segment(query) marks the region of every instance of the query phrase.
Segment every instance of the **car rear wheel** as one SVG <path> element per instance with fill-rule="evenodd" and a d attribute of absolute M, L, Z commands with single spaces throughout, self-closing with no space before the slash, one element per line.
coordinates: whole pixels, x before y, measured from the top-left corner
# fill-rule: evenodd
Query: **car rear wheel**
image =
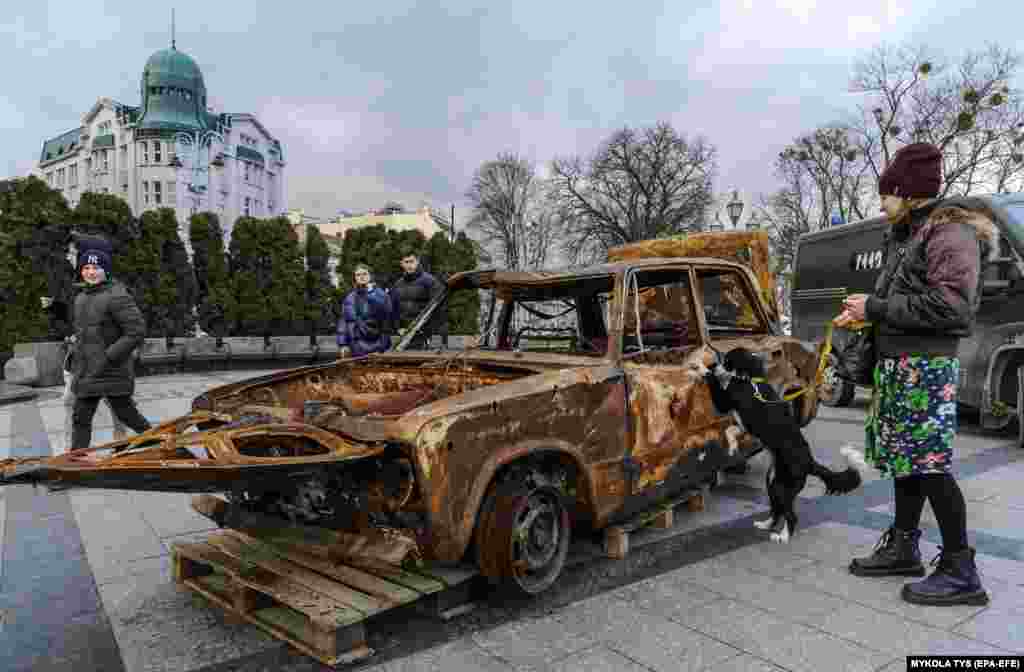
<path fill-rule="evenodd" d="M 855 397 L 856 387 L 853 383 L 842 378 L 839 374 L 838 361 L 834 355 L 829 355 L 828 363 L 823 375 L 823 379 L 819 394 L 820 401 L 827 406 L 834 407 L 845 407 L 850 405 Z"/>
<path fill-rule="evenodd" d="M 516 479 L 492 485 L 479 516 L 475 540 L 477 563 L 482 574 L 505 591 L 521 595 L 536 595 L 550 587 L 557 579 L 565 565 L 570 539 L 570 520 L 560 492 L 551 486 L 534 486 L 523 480 Z"/>

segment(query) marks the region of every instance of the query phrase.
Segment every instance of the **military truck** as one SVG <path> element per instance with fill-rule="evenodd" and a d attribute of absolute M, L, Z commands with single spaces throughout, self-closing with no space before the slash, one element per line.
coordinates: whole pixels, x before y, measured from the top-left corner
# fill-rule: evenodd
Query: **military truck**
<path fill-rule="evenodd" d="M 961 341 L 959 353 L 962 364 L 959 404 L 979 412 L 981 425 L 987 429 L 1017 429 L 1018 439 L 1024 445 L 1024 260 L 1024 194 L 1002 194 L 979 197 L 947 199 L 944 203 L 987 212 L 1000 230 L 999 255 L 983 269 L 982 300 L 974 333 Z M 829 321 L 840 313 L 844 296 L 856 293 L 871 293 L 884 264 L 885 239 L 889 226 L 886 217 L 882 216 L 805 234 L 798 240 L 795 258 L 795 274 L 791 296 L 793 335 L 807 343 L 820 340 Z M 827 406 L 847 406 L 854 400 L 856 385 L 842 377 L 841 348 L 848 333 L 838 329 L 835 334 L 835 346 L 819 397 Z"/>

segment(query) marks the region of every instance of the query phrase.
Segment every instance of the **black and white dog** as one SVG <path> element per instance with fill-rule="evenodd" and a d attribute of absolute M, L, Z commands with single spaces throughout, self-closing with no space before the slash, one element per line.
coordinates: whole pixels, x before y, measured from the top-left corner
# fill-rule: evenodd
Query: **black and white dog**
<path fill-rule="evenodd" d="M 762 358 L 741 346 L 718 358 L 712 369 L 703 369 L 715 407 L 722 413 L 732 413 L 743 427 L 762 442 L 772 457 L 773 463 L 767 475 L 767 489 L 771 505 L 771 517 L 767 520 L 754 522 L 757 528 L 771 530 L 771 540 L 786 544 L 796 528 L 795 499 L 805 486 L 808 475 L 814 475 L 825 483 L 827 494 L 846 494 L 860 486 L 862 480 L 858 469 L 867 469 L 861 452 L 848 445 L 840 450 L 849 467 L 837 473 L 816 461 L 789 403 L 781 399 L 775 389 L 763 382 L 765 367 Z"/>

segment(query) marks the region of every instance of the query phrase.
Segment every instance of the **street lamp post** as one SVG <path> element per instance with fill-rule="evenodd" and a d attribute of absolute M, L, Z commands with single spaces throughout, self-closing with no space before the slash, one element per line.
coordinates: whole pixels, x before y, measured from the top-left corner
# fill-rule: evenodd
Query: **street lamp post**
<path fill-rule="evenodd" d="M 726 208 L 734 229 L 736 228 L 744 207 L 743 202 L 739 199 L 737 190 L 734 190 L 731 201 L 727 204 Z"/>

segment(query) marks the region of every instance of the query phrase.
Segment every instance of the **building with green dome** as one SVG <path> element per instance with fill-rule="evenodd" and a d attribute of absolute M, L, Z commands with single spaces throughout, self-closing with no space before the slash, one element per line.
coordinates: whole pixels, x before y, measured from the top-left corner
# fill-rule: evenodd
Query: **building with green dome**
<path fill-rule="evenodd" d="M 218 214 L 229 242 L 231 228 L 239 216 L 269 217 L 285 214 L 284 181 L 285 160 L 282 145 L 252 114 L 221 112 L 210 104 L 202 71 L 194 59 L 173 44 L 152 54 L 144 65 L 140 81 L 140 104 L 134 107 L 102 96 L 83 117 L 81 125 L 43 142 L 38 164 L 32 172 L 63 193 L 73 208 L 84 193 L 92 191 L 118 195 L 126 200 L 137 217 L 150 208 L 171 207 L 177 211 L 183 238 L 187 245 L 187 220 L 192 213 L 209 210 Z"/>

